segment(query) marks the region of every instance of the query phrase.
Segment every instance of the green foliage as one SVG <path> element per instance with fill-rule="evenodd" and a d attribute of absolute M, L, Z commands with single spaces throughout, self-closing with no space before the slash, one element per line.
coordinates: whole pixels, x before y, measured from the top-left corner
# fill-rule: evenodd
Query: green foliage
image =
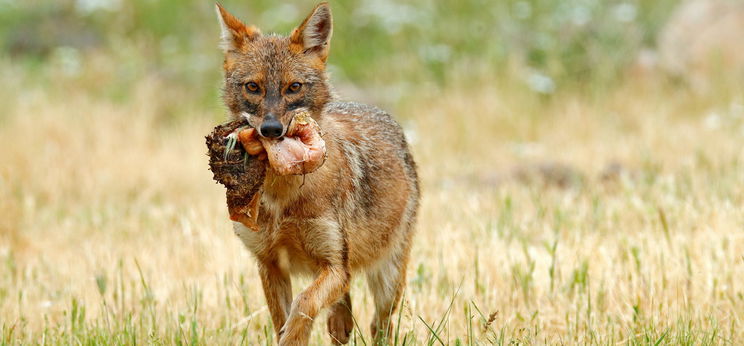
<path fill-rule="evenodd" d="M 334 79 L 369 87 L 394 84 L 406 89 L 426 82 L 445 83 L 451 79 L 513 77 L 538 93 L 552 93 L 558 88 L 582 85 L 586 82 L 611 84 L 622 78 L 623 73 L 644 47 L 652 47 L 658 31 L 677 0 L 646 1 L 588 0 L 567 1 L 549 0 L 509 0 L 501 1 L 471 0 L 443 2 L 431 0 L 381 1 L 352 0 L 332 3 L 335 27 L 330 64 Z M 53 72 L 60 70 L 96 95 L 126 100 L 137 81 L 155 76 L 163 79 L 188 106 L 216 106 L 221 56 L 217 48 L 219 31 L 212 3 L 192 0 L 128 1 L 37 0 L 6 3 L 0 9 L 0 41 L 3 54 L 44 78 L 56 78 Z M 224 1 L 224 6 L 248 23 L 257 25 L 266 32 L 287 33 L 304 18 L 316 2 L 308 0 L 278 3 L 266 0 L 251 1 Z M 96 54 L 102 54 L 108 62 L 103 71 L 92 71 L 88 61 Z"/>

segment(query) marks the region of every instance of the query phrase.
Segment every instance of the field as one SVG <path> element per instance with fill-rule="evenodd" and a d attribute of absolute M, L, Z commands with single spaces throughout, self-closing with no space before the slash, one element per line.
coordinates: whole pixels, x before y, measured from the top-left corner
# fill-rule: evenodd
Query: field
<path fill-rule="evenodd" d="M 443 47 L 426 46 L 435 59 L 419 67 L 416 52 L 404 51 L 408 39 L 430 39 L 404 23 L 395 40 L 385 43 L 389 33 L 371 24 L 344 31 L 353 21 L 342 16 L 363 4 L 354 1 L 338 6 L 331 63 L 340 94 L 380 104 L 394 113 L 407 131 L 419 168 L 424 195 L 403 305 L 396 317 L 395 344 L 738 344 L 744 341 L 744 154 L 744 84 L 724 80 L 702 93 L 657 71 L 632 72 L 632 61 L 608 61 L 601 54 L 583 55 L 555 47 L 523 61 L 489 46 L 482 51 L 466 39 L 449 39 L 446 31 L 429 33 L 450 43 L 455 54 L 442 61 Z M 169 28 L 149 27 L 147 1 L 135 1 L 121 12 L 144 29 L 102 29 L 101 47 L 16 54 L 9 47 L 0 58 L 0 160 L 0 344 L 272 344 L 273 333 L 254 262 L 232 231 L 224 203 L 224 189 L 211 180 L 203 138 L 225 115 L 218 98 L 220 62 L 217 26 L 209 5 L 190 3 L 172 16 L 192 11 L 212 25 L 187 45 L 179 36 L 160 38 Z M 368 327 L 373 306 L 363 278 L 354 279 L 351 292 L 356 323 L 352 345 L 371 344 Z M 481 15 L 474 0 L 452 11 L 460 17 L 443 17 L 446 10 L 420 0 L 425 13 L 450 24 Z M 272 13 L 264 1 L 250 9 L 227 2 L 238 13 L 251 13 L 261 27 L 272 23 L 255 12 Z M 329 344 L 323 316 L 316 323 L 311 344 Z M 291 28 L 313 4 L 304 2 L 281 30 Z M 589 56 L 607 64 L 576 77 Z M 28 16 L 54 6 L 37 4 L 13 10 Z M 657 17 L 635 19 L 651 37 Z M 661 1 L 658 9 L 639 9 L 639 13 L 663 13 L 673 2 Z M 355 46 L 352 39 L 362 31 L 371 41 Z M 505 8 L 525 2 L 536 8 L 541 2 L 504 1 Z M 650 39 L 624 32 L 640 46 Z M 292 286 L 297 293 L 309 279 L 295 279 Z M 600 41 L 598 52 L 618 48 Z M 536 14 L 529 26 L 544 28 Z M 163 1 L 164 13 L 173 2 Z M 164 24 L 182 25 L 172 18 Z"/>

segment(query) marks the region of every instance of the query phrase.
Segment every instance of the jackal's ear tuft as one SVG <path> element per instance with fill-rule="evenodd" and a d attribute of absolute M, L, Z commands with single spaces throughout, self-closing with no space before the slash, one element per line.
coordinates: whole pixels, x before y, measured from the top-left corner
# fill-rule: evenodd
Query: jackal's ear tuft
<path fill-rule="evenodd" d="M 247 43 L 260 36 L 260 30 L 254 26 L 248 26 L 244 24 L 237 18 L 228 12 L 218 3 L 216 3 L 216 11 L 221 27 L 221 47 L 225 53 L 232 51 L 243 52 L 246 48 Z"/>
<path fill-rule="evenodd" d="M 304 52 L 309 53 L 317 54 L 320 59 L 325 62 L 329 53 L 330 41 L 332 34 L 332 19 L 330 7 L 327 2 L 322 2 L 317 5 L 309 16 L 304 20 L 300 26 L 294 29 L 290 37 L 291 43 L 300 47 Z"/>

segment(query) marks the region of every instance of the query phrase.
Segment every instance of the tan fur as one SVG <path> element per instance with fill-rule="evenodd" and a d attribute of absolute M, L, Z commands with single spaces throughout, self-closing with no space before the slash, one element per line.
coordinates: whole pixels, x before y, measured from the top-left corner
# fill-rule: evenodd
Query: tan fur
<path fill-rule="evenodd" d="M 238 222 L 234 223 L 235 232 L 257 259 L 265 296 L 280 345 L 307 344 L 314 320 L 322 309 L 331 307 L 327 327 L 334 343 L 346 343 L 353 326 L 349 286 L 352 275 L 366 271 L 369 287 L 374 297 L 376 310 L 370 331 L 382 340 L 389 337 L 391 315 L 396 309 L 405 285 L 405 276 L 419 200 L 419 190 L 416 168 L 401 128 L 390 115 L 374 107 L 334 100 L 324 71 L 332 29 L 330 7 L 321 2 L 289 37 L 273 35 L 263 36 L 257 31 L 231 26 L 241 22 L 218 7 L 221 22 L 229 27 L 227 42 L 236 42 L 238 50 L 225 50 L 225 82 L 223 97 L 232 117 L 245 116 L 253 126 L 259 128 L 267 114 L 274 115 L 287 130 L 293 109 L 307 109 L 322 128 L 328 158 L 319 169 L 304 176 L 279 176 L 270 168 L 262 189 L 258 218 L 259 232 L 254 232 Z M 313 275 L 315 281 L 293 300 L 291 296 L 291 276 L 297 274 Z M 303 83 L 300 92 L 288 93 L 287 86 L 295 82 Z M 260 92 L 247 92 L 244 85 L 249 82 L 259 84 Z"/>

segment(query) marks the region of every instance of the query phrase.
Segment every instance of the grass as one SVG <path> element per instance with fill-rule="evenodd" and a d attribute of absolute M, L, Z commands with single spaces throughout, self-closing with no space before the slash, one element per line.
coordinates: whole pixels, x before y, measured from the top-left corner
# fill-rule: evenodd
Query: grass
<path fill-rule="evenodd" d="M 422 179 L 424 196 L 403 307 L 397 316 L 397 344 L 583 343 L 600 344 L 735 344 L 743 340 L 741 329 L 744 307 L 742 212 L 742 99 L 724 96 L 700 96 L 660 83 L 629 82 L 599 98 L 574 92 L 545 97 L 510 89 L 505 81 L 502 86 L 421 89 L 397 110 L 411 136 Z M 273 341 L 272 329 L 252 259 L 231 232 L 221 188 L 210 180 L 202 139 L 214 124 L 213 115 L 186 114 L 186 122 L 158 123 L 160 80 L 141 81 L 134 99 L 124 105 L 91 97 L 84 92 L 56 93 L 39 86 L 21 90 L 0 128 L 0 155 L 5 163 L 0 170 L 0 264 L 0 336 L 4 343 L 64 343 L 267 344 Z M 354 345 L 368 344 L 372 302 L 362 279 L 354 280 L 352 292 L 355 320 Z M 314 344 L 328 343 L 323 323 L 318 322 L 312 339 Z M 296 291 L 308 283 L 302 280 L 295 285 Z M 563 174 L 574 176 L 568 180 L 555 179 Z"/>
<path fill-rule="evenodd" d="M 744 340 L 744 209 L 744 101 L 741 82 L 724 81 L 701 93 L 668 81 L 659 73 L 631 69 L 637 51 L 650 46 L 675 0 L 621 2 L 503 1 L 486 11 L 480 0 L 468 0 L 448 8 L 430 0 L 333 3 L 336 27 L 330 65 L 341 94 L 357 94 L 391 109 L 406 129 L 419 167 L 424 195 L 402 308 L 395 314 L 395 345 L 552 344 L 741 344 Z M 215 47 L 218 34 L 210 4 L 193 1 L 144 1 L 112 2 L 118 9 L 75 10 L 77 2 L 36 1 L 0 9 L 0 35 L 4 43 L 0 61 L 0 261 L 0 344 L 271 344 L 276 342 L 253 259 L 231 231 L 222 188 L 210 179 L 203 138 L 225 115 L 217 97 L 220 57 Z M 314 2 L 282 7 L 267 1 L 225 3 L 229 8 L 257 25 L 286 33 Z M 368 345 L 373 303 L 361 277 L 351 283 L 355 323 L 352 345 Z M 94 28 L 89 47 L 75 41 L 54 47 L 54 35 L 86 38 L 85 28 Z M 311 344 L 328 344 L 324 316 L 316 324 Z M 295 294 L 310 281 L 295 279 Z M 19 32 L 21 41 L 32 45 L 12 48 Z"/>

